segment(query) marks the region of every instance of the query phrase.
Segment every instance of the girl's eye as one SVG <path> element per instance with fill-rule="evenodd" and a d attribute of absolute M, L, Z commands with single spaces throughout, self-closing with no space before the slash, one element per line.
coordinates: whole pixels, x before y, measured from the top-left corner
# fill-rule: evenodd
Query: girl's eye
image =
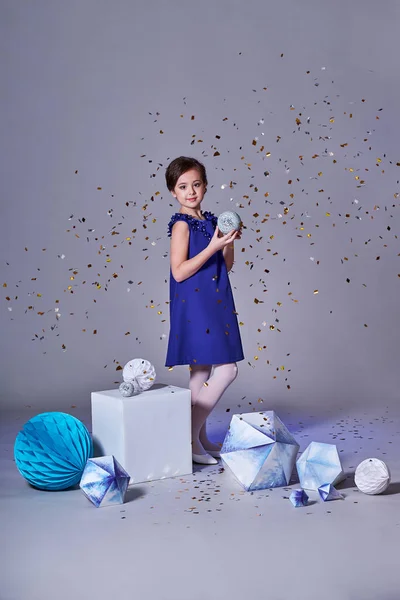
<path fill-rule="evenodd" d="M 179 186 L 180 191 L 181 190 L 183 190 L 187 187 L 184 185 L 183 185 Z M 202 184 L 200 182 L 196 182 L 195 185 L 196 187 L 200 187 Z"/>

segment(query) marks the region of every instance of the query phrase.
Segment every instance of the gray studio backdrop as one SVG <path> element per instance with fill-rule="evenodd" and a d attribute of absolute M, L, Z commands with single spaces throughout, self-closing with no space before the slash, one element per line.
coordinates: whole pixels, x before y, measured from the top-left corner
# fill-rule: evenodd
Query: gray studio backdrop
<path fill-rule="evenodd" d="M 169 243 L 166 223 L 179 208 L 164 186 L 164 168 L 177 155 L 192 155 L 203 161 L 208 169 L 209 189 L 201 208 L 218 214 L 231 208 L 241 215 L 245 228 L 235 250 L 236 260 L 231 278 L 246 359 L 239 363 L 239 376 L 223 398 L 225 405 L 245 411 L 280 407 L 385 405 L 397 397 L 399 384 L 399 142 L 398 109 L 400 104 L 398 30 L 400 14 L 398 2 L 335 2 L 207 1 L 40 1 L 36 2 L 1 0 L 1 147 L 1 403 L 4 408 L 31 406 L 53 410 L 89 405 L 91 391 L 116 388 L 122 379 L 119 368 L 134 357 L 147 357 L 156 367 L 158 382 L 188 387 L 188 367 L 164 368 L 169 328 Z"/>

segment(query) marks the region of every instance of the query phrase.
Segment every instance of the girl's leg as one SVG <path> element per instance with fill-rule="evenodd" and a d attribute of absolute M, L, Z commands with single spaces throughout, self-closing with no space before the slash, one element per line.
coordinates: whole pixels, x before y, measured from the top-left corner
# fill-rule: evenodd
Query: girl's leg
<path fill-rule="evenodd" d="M 200 440 L 200 433 L 206 422 L 208 416 L 214 408 L 227 388 L 234 380 L 237 376 L 238 372 L 238 368 L 236 363 L 215 365 L 213 374 L 207 381 L 206 376 L 208 377 L 211 370 L 209 365 L 203 366 L 192 365 L 190 388 L 192 392 L 192 449 L 194 454 L 206 454 L 206 449 Z M 206 432 L 204 427 L 202 435 L 202 438 L 206 444 Z M 212 450 L 213 447 L 207 446 L 207 449 Z"/>
<path fill-rule="evenodd" d="M 207 420 L 206 420 L 203 425 L 200 431 L 199 436 L 200 441 L 206 451 L 206 452 L 215 451 L 220 451 L 221 449 L 221 445 L 218 445 L 212 442 L 209 438 L 207 432 Z"/>
<path fill-rule="evenodd" d="M 209 378 L 212 370 L 212 365 L 204 365 L 190 364 L 190 380 L 189 385 L 191 392 L 192 416 L 192 451 L 196 454 L 204 454 L 206 453 L 197 436 L 197 440 L 193 435 L 193 424 L 196 419 L 195 405 L 199 394 L 201 390 Z"/>

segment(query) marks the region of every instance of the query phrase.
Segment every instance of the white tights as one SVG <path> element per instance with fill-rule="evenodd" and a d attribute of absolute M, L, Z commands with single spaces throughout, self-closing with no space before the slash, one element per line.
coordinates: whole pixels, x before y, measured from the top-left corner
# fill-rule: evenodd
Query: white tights
<path fill-rule="evenodd" d="M 204 454 L 211 450 L 220 450 L 220 447 L 209 441 L 206 430 L 206 422 L 207 418 L 218 402 L 227 388 L 236 379 L 238 372 L 238 368 L 236 363 L 229 363 L 225 364 L 214 365 L 214 371 L 212 376 L 210 376 L 212 365 L 201 365 L 191 364 L 190 381 L 189 386 L 191 391 L 192 413 L 192 452 L 196 454 Z"/>

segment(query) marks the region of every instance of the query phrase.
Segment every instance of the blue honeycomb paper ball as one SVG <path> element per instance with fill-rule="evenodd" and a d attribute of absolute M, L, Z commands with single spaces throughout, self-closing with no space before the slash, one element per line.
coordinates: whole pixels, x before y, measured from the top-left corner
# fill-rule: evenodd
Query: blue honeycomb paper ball
<path fill-rule="evenodd" d="M 45 490 L 61 490 L 66 489 L 79 483 L 87 461 L 93 455 L 93 446 L 89 432 L 83 423 L 73 416 L 62 412 L 46 412 L 37 415 L 27 422 L 17 436 L 14 446 L 14 455 L 17 468 L 23 477 L 34 487 Z"/>
<path fill-rule="evenodd" d="M 240 230 L 241 218 L 236 212 L 230 211 L 225 211 L 219 215 L 217 223 L 219 230 L 224 234 L 226 234 L 233 230 Z"/>

